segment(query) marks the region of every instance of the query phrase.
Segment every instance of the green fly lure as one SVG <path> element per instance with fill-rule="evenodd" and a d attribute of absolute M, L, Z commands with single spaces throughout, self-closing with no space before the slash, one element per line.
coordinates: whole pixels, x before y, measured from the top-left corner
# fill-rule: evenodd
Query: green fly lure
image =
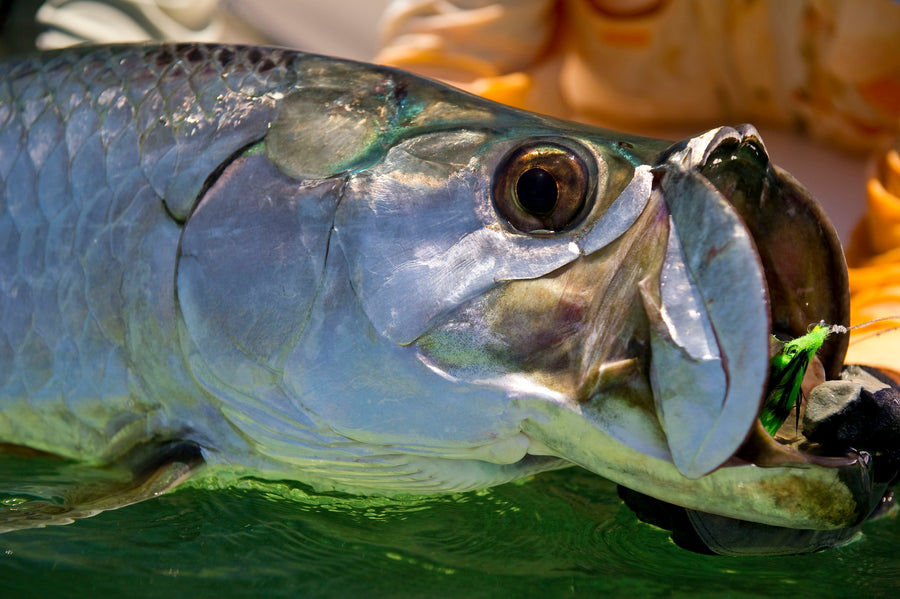
<path fill-rule="evenodd" d="M 770 362 L 769 381 L 764 402 L 759 418 L 764 428 L 773 436 L 785 421 L 800 397 L 802 381 L 812 358 L 830 334 L 834 333 L 845 334 L 853 330 L 869 326 L 882 321 L 900 320 L 900 316 L 884 316 L 850 327 L 839 325 L 827 325 L 823 322 L 812 326 L 807 334 L 785 343 L 780 352 L 773 356 Z M 897 327 L 876 332 L 874 336 L 896 331 Z"/>
<path fill-rule="evenodd" d="M 801 392 L 801 383 L 812 358 L 830 333 L 847 330 L 843 327 L 831 326 L 821 323 L 813 326 L 809 333 L 785 343 L 781 351 L 771 358 L 769 381 L 765 399 L 760 415 L 760 421 L 769 434 L 774 436 L 796 404 Z"/>

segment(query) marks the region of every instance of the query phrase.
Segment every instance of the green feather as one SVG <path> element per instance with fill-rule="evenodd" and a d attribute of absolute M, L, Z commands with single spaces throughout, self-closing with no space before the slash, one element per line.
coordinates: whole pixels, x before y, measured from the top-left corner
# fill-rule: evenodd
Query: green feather
<path fill-rule="evenodd" d="M 760 415 L 760 420 L 766 430 L 774 436 L 796 404 L 801 392 L 801 384 L 809 363 L 832 329 L 824 324 L 818 324 L 807 334 L 784 344 L 781 351 L 771 359 L 769 381 L 765 399 Z"/>

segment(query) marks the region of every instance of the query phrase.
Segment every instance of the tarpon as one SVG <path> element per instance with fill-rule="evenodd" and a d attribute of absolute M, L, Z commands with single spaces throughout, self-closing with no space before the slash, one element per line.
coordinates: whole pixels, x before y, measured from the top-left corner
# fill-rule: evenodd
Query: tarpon
<path fill-rule="evenodd" d="M 700 513 L 793 529 L 849 529 L 864 521 L 881 497 L 867 458 L 857 451 L 824 456 L 790 447 L 767 434 L 757 420 L 769 373 L 771 335 L 797 337 L 817 322 L 847 324 L 847 273 L 838 239 L 821 209 L 794 179 L 770 163 L 762 139 L 751 125 L 718 128 L 674 144 L 571 123 L 508 108 L 397 70 L 284 50 L 186 44 L 68 49 L 0 64 L 0 441 L 8 451 L 28 448 L 98 466 L 127 462 L 148 477 L 120 505 L 166 490 L 201 467 L 266 478 L 300 480 L 317 489 L 363 494 L 424 494 L 479 489 L 574 463 L 636 491 Z M 847 341 L 836 335 L 818 353 L 825 379 L 839 378 Z"/>

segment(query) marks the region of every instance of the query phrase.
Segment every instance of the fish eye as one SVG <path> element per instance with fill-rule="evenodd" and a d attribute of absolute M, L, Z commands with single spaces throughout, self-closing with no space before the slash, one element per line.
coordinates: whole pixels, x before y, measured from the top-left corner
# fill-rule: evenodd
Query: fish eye
<path fill-rule="evenodd" d="M 527 233 L 555 233 L 570 229 L 583 214 L 591 183 L 590 171 L 584 159 L 577 151 L 559 144 L 547 142 L 532 142 L 510 152 L 501 162 L 495 174 L 492 189 L 494 204 L 498 211 L 514 228 Z"/>

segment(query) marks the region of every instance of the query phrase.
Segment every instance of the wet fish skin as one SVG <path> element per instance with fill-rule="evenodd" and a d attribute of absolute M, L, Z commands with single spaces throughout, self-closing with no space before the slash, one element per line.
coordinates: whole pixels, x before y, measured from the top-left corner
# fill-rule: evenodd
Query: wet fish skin
<path fill-rule="evenodd" d="M 283 51 L 217 46 L 110 47 L 72 50 L 2 65 L 0 90 L 0 440 L 94 463 L 115 461 L 141 443 L 184 439 L 200 446 L 208 463 L 262 475 L 298 478 L 323 488 L 415 494 L 479 488 L 573 463 L 693 507 L 772 524 L 828 528 L 857 524 L 859 493 L 827 467 L 719 468 L 753 428 L 767 367 L 768 312 L 762 263 L 738 217 L 713 186 L 689 169 L 722 144 L 759 143 L 753 131 L 721 128 L 665 153 L 670 144 L 562 122 L 505 108 L 393 70 Z M 654 351 L 677 363 L 679 336 L 666 324 L 674 304 L 655 282 L 663 266 L 696 263 L 713 242 L 725 278 L 700 280 L 694 303 L 703 310 L 703 293 L 729 308 L 710 317 L 713 328 L 738 311 L 745 320 L 738 363 L 748 387 L 724 403 L 717 388 L 694 404 L 666 414 L 668 395 L 655 406 L 647 371 L 654 366 L 646 338 L 653 313 Z M 499 220 L 489 199 L 493 167 L 524 141 L 563 140 L 596 162 L 596 203 L 570 232 L 523 236 Z M 573 342 L 542 351 L 511 314 L 528 312 L 535 293 L 560 296 Z M 729 232 L 694 237 L 692 215 L 710 198 L 708 230 Z M 726 419 L 691 410 L 736 408 Z M 804 320 L 821 304 L 791 311 L 791 319 Z M 823 506 L 814 500 L 828 490 L 835 502 Z M 676 436 L 682 464 L 671 463 Z"/>
<path fill-rule="evenodd" d="M 127 444 L 130 429 L 151 429 L 180 417 L 179 411 L 196 408 L 203 394 L 174 348 L 176 338 L 175 271 L 180 232 L 209 176 L 233 153 L 264 135 L 276 107 L 273 92 L 294 82 L 291 55 L 199 46 L 190 48 L 137 49 L 122 53 L 110 48 L 88 52 L 64 52 L 3 65 L 0 94 L 0 178 L 4 185 L 0 238 L 4 240 L 0 276 L 3 300 L 0 381 L 4 407 L 0 420 L 0 438 L 85 460 L 99 460 L 128 448 L 115 446 L 117 434 Z"/>

